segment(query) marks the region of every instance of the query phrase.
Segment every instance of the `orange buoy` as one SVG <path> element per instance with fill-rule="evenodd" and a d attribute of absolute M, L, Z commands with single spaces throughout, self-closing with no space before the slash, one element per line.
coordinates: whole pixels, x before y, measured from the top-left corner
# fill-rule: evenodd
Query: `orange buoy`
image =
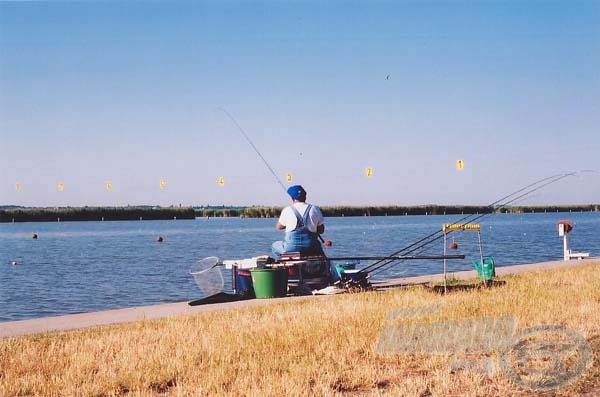
<path fill-rule="evenodd" d="M 332 245 L 332 241 L 330 240 L 325 240 L 324 244 L 325 244 L 326 247 L 331 247 Z"/>
<path fill-rule="evenodd" d="M 163 242 L 163 237 L 161 236 L 157 236 L 156 241 L 159 242 Z"/>
<path fill-rule="evenodd" d="M 453 250 L 456 250 L 458 248 L 458 244 L 456 242 L 452 242 L 451 244 L 450 242 L 449 248 Z"/>
<path fill-rule="evenodd" d="M 38 237 L 39 236 L 35 233 L 33 233 L 32 238 L 33 239 L 37 239 Z"/>

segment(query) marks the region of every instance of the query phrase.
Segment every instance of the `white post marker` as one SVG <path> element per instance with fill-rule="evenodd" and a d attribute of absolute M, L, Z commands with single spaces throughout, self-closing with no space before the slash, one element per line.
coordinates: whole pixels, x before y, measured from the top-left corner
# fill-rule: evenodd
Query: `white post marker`
<path fill-rule="evenodd" d="M 574 252 L 569 248 L 568 235 L 573 229 L 573 223 L 569 220 L 558 221 L 557 227 L 559 236 L 563 238 L 563 259 L 566 261 L 573 259 L 581 259 L 589 257 L 589 253 L 583 252 Z"/>

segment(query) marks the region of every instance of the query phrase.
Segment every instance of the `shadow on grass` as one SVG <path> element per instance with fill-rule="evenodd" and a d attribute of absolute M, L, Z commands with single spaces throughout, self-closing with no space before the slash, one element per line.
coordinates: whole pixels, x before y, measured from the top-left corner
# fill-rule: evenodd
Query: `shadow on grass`
<path fill-rule="evenodd" d="M 231 294 L 222 292 L 217 294 L 209 296 L 205 298 L 200 299 L 188 302 L 188 305 L 192 306 L 196 306 L 208 304 L 223 303 L 232 302 L 249 299 L 249 297 L 244 296 L 237 294 Z"/>
<path fill-rule="evenodd" d="M 504 286 L 506 283 L 506 281 L 500 280 L 491 280 L 486 283 L 482 282 L 473 284 L 459 284 L 453 283 L 446 286 L 446 290 L 445 289 L 444 285 L 435 285 L 423 284 L 423 286 L 426 290 L 434 293 L 443 294 L 446 292 L 448 293 L 462 291 L 466 291 L 487 289 L 495 287 Z"/>

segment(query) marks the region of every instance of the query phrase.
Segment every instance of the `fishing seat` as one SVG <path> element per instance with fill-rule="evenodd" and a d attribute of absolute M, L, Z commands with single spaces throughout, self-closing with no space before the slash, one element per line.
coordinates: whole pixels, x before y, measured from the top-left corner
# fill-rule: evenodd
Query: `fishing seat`
<path fill-rule="evenodd" d="M 310 294 L 313 290 L 322 288 L 326 286 L 330 283 L 331 277 L 329 269 L 329 259 L 323 255 L 311 255 L 307 256 L 303 255 L 298 252 L 289 252 L 281 255 L 280 262 L 289 263 L 288 270 L 288 287 L 291 292 L 299 295 Z"/>

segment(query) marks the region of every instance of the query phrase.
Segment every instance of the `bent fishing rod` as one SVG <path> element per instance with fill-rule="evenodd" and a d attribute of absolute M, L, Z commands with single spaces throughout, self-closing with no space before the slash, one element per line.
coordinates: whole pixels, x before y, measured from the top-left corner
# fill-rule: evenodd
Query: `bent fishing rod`
<path fill-rule="evenodd" d="M 464 227 L 486 216 L 495 211 L 505 208 L 509 205 L 548 185 L 558 181 L 568 176 L 575 175 L 573 174 L 558 174 L 553 176 L 541 179 L 504 197 L 485 207 L 490 211 L 474 214 L 470 214 L 460 219 L 454 223 L 462 227 Z M 408 252 L 413 252 L 429 244 L 426 242 L 415 247 L 411 247 L 417 243 L 414 243 L 404 249 L 413 248 Z M 443 232 L 442 230 L 438 230 L 427 237 L 431 237 L 438 235 L 441 235 L 430 242 L 432 242 L 442 237 Z M 446 232 L 447 235 L 457 230 L 450 230 Z"/>
<path fill-rule="evenodd" d="M 538 180 L 515 191 L 499 199 L 485 207 L 491 211 L 480 214 L 470 214 L 453 223 L 461 226 L 465 226 L 474 222 L 490 214 L 495 210 L 499 210 L 505 208 L 511 204 L 547 186 L 557 182 L 565 178 L 576 175 L 576 172 L 558 174 Z M 375 273 L 382 270 L 387 266 L 396 261 L 393 257 L 398 256 L 406 256 L 431 244 L 443 237 L 443 230 L 438 230 L 409 245 L 389 255 L 389 259 L 381 259 L 361 270 L 366 273 Z M 453 232 L 451 229 L 447 234 Z"/>
<path fill-rule="evenodd" d="M 497 200 L 486 207 L 490 209 L 490 213 L 475 214 L 471 214 L 464 217 L 454 223 L 463 226 L 470 224 L 496 210 L 504 208 L 518 200 L 546 186 L 570 176 L 576 175 L 573 173 L 567 173 L 565 174 L 559 174 L 544 178 L 534 182 L 516 191 Z M 443 237 L 443 230 L 438 230 L 429 235 L 399 250 L 390 256 L 399 255 L 407 255 L 423 248 L 435 242 Z M 363 270 L 369 272 L 377 272 L 393 262 L 393 260 L 381 260 L 370 265 Z M 447 234 L 449 234 L 453 231 L 448 231 Z"/>
<path fill-rule="evenodd" d="M 244 130 L 239 124 L 236 120 L 225 108 L 220 107 L 216 109 L 218 109 L 225 113 L 237 128 L 242 135 L 254 150 L 264 164 L 274 177 L 278 184 L 281 186 L 287 196 L 287 189 L 280 179 L 253 142 Z M 332 245 L 330 240 L 325 241 L 321 235 L 317 233 L 318 238 L 322 242 L 327 246 Z"/>

